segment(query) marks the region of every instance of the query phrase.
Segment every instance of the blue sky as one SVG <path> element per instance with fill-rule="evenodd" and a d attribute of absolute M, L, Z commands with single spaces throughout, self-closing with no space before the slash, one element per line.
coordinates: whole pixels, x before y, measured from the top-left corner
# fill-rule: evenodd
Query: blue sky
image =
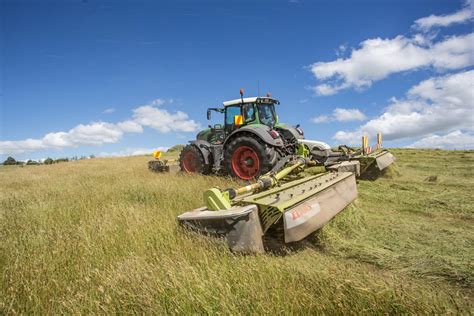
<path fill-rule="evenodd" d="M 122 155 L 145 152 L 158 147 L 168 147 L 194 138 L 198 129 L 207 126 L 205 115 L 207 107 L 219 106 L 222 101 L 237 98 L 239 89 L 243 87 L 247 96 L 257 95 L 257 81 L 262 95 L 268 91 L 282 102 L 278 110 L 281 121 L 302 125 L 307 138 L 327 141 L 331 145 L 343 143 L 358 144 L 361 135 L 368 134 L 373 140 L 377 131 L 385 133 L 385 146 L 404 146 L 452 148 L 474 148 L 474 94 L 474 48 L 472 3 L 452 0 L 408 1 L 158 1 L 17 1 L 1 1 L 1 39 L 0 160 L 10 155 L 19 159 L 90 155 Z"/>

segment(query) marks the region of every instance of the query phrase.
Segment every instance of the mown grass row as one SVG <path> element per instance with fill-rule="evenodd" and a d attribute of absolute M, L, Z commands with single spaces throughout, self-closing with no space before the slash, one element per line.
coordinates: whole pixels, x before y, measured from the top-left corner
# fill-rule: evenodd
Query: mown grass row
<path fill-rule="evenodd" d="M 0 274 L 0 313 L 98 313 L 102 312 L 231 313 L 450 313 L 472 313 L 474 241 L 472 229 L 474 200 L 472 196 L 474 152 L 396 150 L 397 169 L 391 176 L 374 181 L 359 181 L 359 199 L 322 230 L 296 250 L 285 253 L 244 256 L 231 254 L 224 242 L 183 230 L 176 223 L 176 215 L 202 205 L 201 192 L 212 186 L 228 187 L 236 184 L 233 180 L 209 176 L 153 174 L 146 169 L 146 157 L 95 159 L 48 166 L 0 167 Z"/>

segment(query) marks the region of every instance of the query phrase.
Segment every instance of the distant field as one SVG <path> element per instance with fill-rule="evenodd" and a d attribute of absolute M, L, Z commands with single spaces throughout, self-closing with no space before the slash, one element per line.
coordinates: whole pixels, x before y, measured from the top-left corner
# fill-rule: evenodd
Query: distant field
<path fill-rule="evenodd" d="M 393 150 L 398 160 L 387 176 L 376 181 L 359 181 L 359 199 L 297 251 L 289 251 L 285 255 L 269 254 L 250 256 L 233 255 L 222 241 L 188 232 L 178 227 L 175 219 L 178 214 L 202 205 L 201 192 L 212 186 L 226 187 L 237 184 L 232 180 L 210 176 L 155 174 L 146 170 L 149 157 L 105 158 L 39 166 L 0 166 L 0 314 L 19 313 L 53 314 L 60 313 L 270 313 L 316 313 L 343 314 L 350 313 L 473 313 L 474 287 L 474 151 Z"/>

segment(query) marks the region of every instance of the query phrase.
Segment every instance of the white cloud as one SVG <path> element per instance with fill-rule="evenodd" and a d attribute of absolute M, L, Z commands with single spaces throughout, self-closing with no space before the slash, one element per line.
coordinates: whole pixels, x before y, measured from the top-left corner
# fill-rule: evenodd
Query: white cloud
<path fill-rule="evenodd" d="M 128 120 L 118 123 L 117 124 L 117 125 L 123 132 L 128 133 L 139 133 L 143 132 L 143 130 L 142 126 L 138 123 L 132 120 Z"/>
<path fill-rule="evenodd" d="M 322 115 L 315 117 L 310 120 L 314 123 L 324 123 L 329 122 L 331 118 L 329 116 L 325 115 Z"/>
<path fill-rule="evenodd" d="M 150 155 L 152 154 L 154 150 L 166 151 L 170 148 L 166 147 L 159 147 L 155 148 L 127 148 L 123 150 L 112 152 L 102 152 L 97 155 L 99 157 L 116 157 L 133 156 L 146 155 Z"/>
<path fill-rule="evenodd" d="M 443 136 L 435 135 L 431 135 L 423 138 L 419 140 L 408 146 L 410 148 L 430 148 L 453 149 L 474 149 L 474 135 L 468 133 L 464 133 L 459 130 L 457 130 Z"/>
<path fill-rule="evenodd" d="M 163 105 L 166 101 L 162 99 L 158 98 L 150 102 L 150 105 L 153 106 L 159 106 Z M 172 101 L 174 100 L 170 99 L 171 102 L 170 103 L 174 102 Z"/>
<path fill-rule="evenodd" d="M 472 8 L 468 4 L 468 6 L 452 14 L 444 15 L 436 16 L 438 15 L 429 15 L 431 16 L 421 18 L 415 21 L 414 28 L 419 29 L 425 32 L 430 30 L 431 28 L 438 27 L 446 27 L 455 24 L 465 23 L 471 21 L 473 18 L 473 12 Z"/>
<path fill-rule="evenodd" d="M 346 122 L 347 121 L 362 121 L 366 119 L 366 117 L 360 110 L 356 109 L 350 109 L 336 108 L 333 113 L 333 117 L 334 117 L 336 121 Z"/>
<path fill-rule="evenodd" d="M 173 131 L 190 132 L 195 131 L 199 128 L 199 124 L 193 120 L 190 120 L 186 113 L 179 111 L 171 113 L 166 110 L 157 108 L 150 105 L 145 105 L 135 109 L 133 117 L 135 122 L 141 125 L 150 127 L 162 133 L 167 133 Z"/>
<path fill-rule="evenodd" d="M 439 71 L 445 70 L 460 69 L 474 64 L 474 32 L 466 35 L 448 37 L 433 44 L 430 39 L 419 34 L 412 38 L 408 38 L 401 35 L 391 39 L 384 39 L 378 38 L 366 40 L 360 44 L 360 48 L 353 50 L 348 58 L 340 58 L 330 62 L 317 62 L 310 66 L 312 72 L 316 78 L 324 82 L 314 87 L 313 90 L 320 95 L 331 95 L 348 88 L 363 89 L 371 86 L 374 81 L 381 80 L 394 73 L 413 70 L 425 67 L 431 67 Z"/>
<path fill-rule="evenodd" d="M 362 121 L 366 119 L 366 117 L 360 110 L 356 109 L 352 109 L 336 108 L 336 110 L 335 108 L 330 116 L 326 115 L 321 115 L 317 117 L 314 117 L 311 121 L 314 123 L 324 123 L 334 121 L 344 122 L 353 121 Z"/>
<path fill-rule="evenodd" d="M 134 130 L 130 129 L 127 122 L 122 122 L 115 124 L 103 122 L 96 122 L 89 124 L 80 124 L 66 132 L 54 132 L 46 134 L 42 139 L 29 139 L 21 141 L 0 141 L 0 154 L 6 154 L 21 153 L 41 150 L 52 149 L 54 150 L 69 147 L 76 147 L 86 145 L 100 145 L 108 143 L 115 143 L 121 139 L 124 133 L 140 133 L 142 129 L 135 128 Z"/>
<path fill-rule="evenodd" d="M 108 108 L 102 112 L 105 114 L 107 114 L 114 113 L 116 111 L 115 108 Z"/>
<path fill-rule="evenodd" d="M 95 122 L 88 124 L 80 124 L 66 132 L 52 132 L 39 139 L 30 139 L 15 141 L 0 141 L 0 154 L 15 154 L 45 150 L 57 150 L 63 148 L 85 146 L 96 146 L 118 142 L 127 133 L 143 133 L 143 126 L 149 126 L 162 133 L 166 133 L 171 131 L 190 132 L 197 130 L 200 125 L 194 121 L 189 119 L 186 113 L 179 111 L 172 113 L 166 110 L 155 107 L 163 105 L 165 101 L 161 99 L 155 99 L 148 105 L 141 106 L 133 110 L 133 118 L 116 123 L 100 122 Z"/>
<path fill-rule="evenodd" d="M 348 48 L 348 46 L 346 42 L 345 44 L 341 44 L 335 51 L 337 57 L 342 57 L 346 52 Z"/>
<path fill-rule="evenodd" d="M 403 100 L 393 99 L 383 114 L 376 118 L 369 121 L 354 131 L 338 131 L 333 138 L 339 142 L 350 144 L 357 144 L 362 135 L 374 135 L 378 132 L 383 132 L 385 140 L 391 140 L 426 136 L 435 133 L 452 131 L 458 129 L 472 130 L 474 126 L 474 69 L 455 74 L 432 78 L 423 81 L 410 89 Z"/>

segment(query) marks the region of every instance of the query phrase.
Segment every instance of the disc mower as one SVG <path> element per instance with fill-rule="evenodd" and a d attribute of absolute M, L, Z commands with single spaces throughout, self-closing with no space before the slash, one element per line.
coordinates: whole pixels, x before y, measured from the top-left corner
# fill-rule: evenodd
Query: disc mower
<path fill-rule="evenodd" d="M 178 172 L 179 168 L 176 164 L 169 164 L 169 161 L 165 159 L 166 160 L 161 160 L 162 153 L 160 150 L 156 150 L 153 152 L 153 156 L 155 159 L 148 162 L 148 169 L 151 171 L 159 173 L 165 172 L 169 172 L 173 173 Z"/>
<path fill-rule="evenodd" d="M 381 134 L 377 136 L 378 143 L 373 149 L 363 142 L 362 150 L 356 150 L 346 146 L 340 146 L 337 150 L 333 150 L 329 145 L 323 142 L 305 139 L 303 130 L 298 126 L 292 126 L 279 122 L 275 107 L 281 103 L 276 99 L 272 98 L 268 93 L 266 97 L 253 97 L 245 98 L 241 89 L 239 99 L 224 102 L 222 108 L 209 108 L 206 113 L 209 121 L 213 112 L 224 114 L 224 124 L 216 124 L 205 129 L 198 133 L 196 139 L 192 141 L 182 150 L 179 160 L 180 169 L 186 173 L 221 174 L 227 174 L 245 180 L 255 179 L 271 170 L 283 157 L 297 155 L 300 147 L 309 151 L 309 157 L 319 165 L 327 167 L 345 161 L 359 161 L 361 166 L 361 176 L 366 173 L 377 174 L 388 166 L 394 161 L 394 157 L 387 151 L 381 149 Z"/>
<path fill-rule="evenodd" d="M 185 213 L 177 217 L 179 222 L 188 228 L 209 234 L 224 237 L 233 252 L 258 253 L 265 251 L 263 237 L 268 236 L 279 239 L 285 244 L 300 241 L 324 225 L 354 200 L 357 196 L 357 188 L 355 176 L 360 164 L 356 161 L 333 164 L 330 168 L 318 166 L 316 162 L 307 157 L 308 152 L 300 145 L 301 151 L 307 155 L 289 155 L 282 159 L 267 173 L 259 177 L 255 183 L 238 188 L 230 188 L 226 189 L 212 188 L 204 192 L 203 197 L 205 206 Z"/>

